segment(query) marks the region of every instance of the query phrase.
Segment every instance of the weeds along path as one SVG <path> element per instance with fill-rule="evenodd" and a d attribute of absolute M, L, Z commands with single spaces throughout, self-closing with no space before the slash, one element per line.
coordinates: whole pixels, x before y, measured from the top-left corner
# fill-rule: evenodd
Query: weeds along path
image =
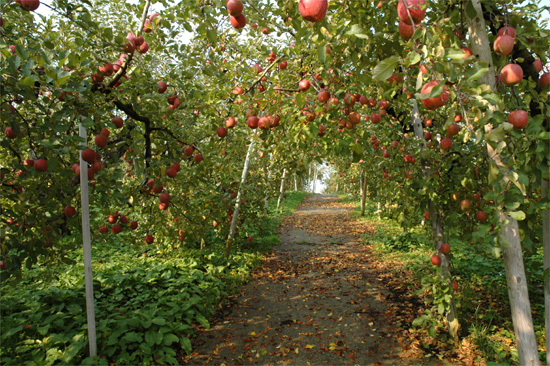
<path fill-rule="evenodd" d="M 280 229 L 281 245 L 277 246 L 241 293 L 235 297 L 232 305 L 212 323 L 211 330 L 201 330 L 194 342 L 194 354 L 183 359 L 183 363 L 190 365 L 235 365 L 248 364 L 271 365 L 427 365 L 436 364 L 425 359 L 416 360 L 403 351 L 405 347 L 399 343 L 403 330 L 395 326 L 394 306 L 388 306 L 388 293 L 376 284 L 381 281 L 369 272 L 369 255 L 366 247 L 359 242 L 360 235 L 366 232 L 371 233 L 377 229 L 371 224 L 354 220 L 351 214 L 353 207 L 339 202 L 336 196 L 314 195 L 306 198 L 293 216 L 286 217 Z"/>

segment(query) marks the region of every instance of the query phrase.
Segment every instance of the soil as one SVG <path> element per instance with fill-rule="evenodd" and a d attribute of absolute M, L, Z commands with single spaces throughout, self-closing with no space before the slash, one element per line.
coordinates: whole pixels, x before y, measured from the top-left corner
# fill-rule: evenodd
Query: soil
<path fill-rule="evenodd" d="M 351 216 L 352 206 L 339 203 L 337 196 L 313 195 L 307 197 L 294 214 L 284 220 L 279 233 L 281 242 L 265 260 L 263 266 L 255 272 L 252 279 L 232 301 L 231 305 L 215 317 L 209 330 L 202 329 L 193 341 L 193 353 L 182 360 L 183 364 L 194 365 L 449 365 L 449 363 L 432 357 L 407 343 L 408 324 L 402 324 L 403 313 L 415 314 L 418 310 L 405 308 L 399 293 L 391 293 L 383 287 L 384 278 L 370 270 L 372 265 L 368 247 L 360 242 L 360 235 L 366 232 L 375 232 L 376 226 L 355 220 Z M 410 308 L 411 302 L 407 301 L 406 306 Z"/>

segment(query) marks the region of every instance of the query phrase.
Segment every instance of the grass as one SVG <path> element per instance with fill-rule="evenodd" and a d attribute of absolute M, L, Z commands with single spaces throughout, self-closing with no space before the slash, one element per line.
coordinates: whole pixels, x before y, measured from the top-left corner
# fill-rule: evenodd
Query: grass
<path fill-rule="evenodd" d="M 517 364 L 517 351 L 514 347 L 515 341 L 511 319 L 504 267 L 502 261 L 483 247 L 461 240 L 457 229 L 451 229 L 450 240 L 452 259 L 452 277 L 460 284 L 456 295 L 458 316 L 461 326 L 461 338 L 470 340 L 486 361 L 501 365 Z M 429 263 L 429 258 L 434 251 L 429 228 L 423 227 L 412 228 L 405 234 L 400 226 L 394 221 L 381 218 L 375 214 L 375 204 L 368 203 L 364 219 L 360 217 L 359 208 L 354 211 L 355 217 L 375 223 L 378 229 L 376 234 L 365 236 L 364 240 L 372 245 L 376 261 L 388 263 L 388 271 L 394 271 L 399 284 L 405 284 L 411 293 L 415 292 L 426 295 L 422 298 L 429 304 L 434 298 L 429 286 L 421 291 L 417 291 L 423 282 L 432 284 L 425 279 L 437 277 L 437 268 Z M 537 253 L 524 257 L 535 329 L 539 346 L 539 356 L 542 361 L 545 356 L 544 319 L 542 247 Z M 344 201 L 352 202 L 359 206 L 359 202 L 351 198 L 344 197 Z M 445 343 L 446 335 L 439 333 L 441 343 Z M 403 270 L 411 275 L 403 277 Z M 445 328 L 445 323 L 440 323 L 441 327 Z"/>
<path fill-rule="evenodd" d="M 279 242 L 275 229 L 284 216 L 292 214 L 306 195 L 302 192 L 288 192 L 279 211 L 270 206 L 270 213 L 252 241 L 244 240 L 236 244 L 231 256 L 226 258 L 221 247 L 201 250 L 174 245 L 171 250 L 150 245 L 120 242 L 121 238 L 110 236 L 94 242 L 93 251 L 94 289 L 99 359 L 87 358 L 88 347 L 82 251 L 79 247 L 69 252 L 70 263 L 50 265 L 46 260 L 25 271 L 20 282 L 1 283 L 1 296 L 0 309 L 1 321 L 0 363 L 7 365 L 34 364 L 42 365 L 105 364 L 177 364 L 182 352 L 191 352 L 191 338 L 197 325 L 209 327 L 208 319 L 225 300 L 248 280 L 251 271 L 261 263 L 262 255 Z"/>

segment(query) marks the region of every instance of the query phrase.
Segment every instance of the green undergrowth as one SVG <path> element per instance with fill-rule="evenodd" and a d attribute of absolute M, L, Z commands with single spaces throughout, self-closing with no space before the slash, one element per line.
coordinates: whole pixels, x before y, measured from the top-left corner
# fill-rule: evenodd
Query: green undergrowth
<path fill-rule="evenodd" d="M 114 364 L 178 364 L 177 357 L 182 351 L 191 352 L 191 338 L 197 325 L 209 328 L 208 319 L 230 294 L 234 293 L 249 277 L 251 271 L 260 264 L 262 255 L 274 245 L 279 243 L 275 230 L 282 217 L 293 212 L 306 194 L 301 192 L 289 192 L 279 211 L 271 208 L 261 236 L 236 244 L 232 256 L 226 258 L 221 247 L 202 250 L 182 248 L 168 252 L 156 250 L 153 246 L 133 245 L 118 242 L 113 237 L 93 246 L 94 287 L 98 358 L 88 358 L 88 343 L 82 251 L 78 248 L 68 254 L 73 263 L 53 266 L 43 262 L 26 271 L 20 281 L 2 284 L 0 309 L 1 321 L 0 363 L 7 365 L 31 364 L 35 365 Z"/>
<path fill-rule="evenodd" d="M 481 245 L 461 240 L 459 232 L 451 228 L 450 239 L 452 265 L 451 269 L 452 279 L 458 282 L 458 289 L 455 293 L 460 329 L 460 337 L 470 339 L 488 364 L 509 365 L 517 364 L 517 351 L 511 318 L 504 267 L 501 258 L 496 257 Z M 373 244 L 375 259 L 381 262 L 396 262 L 400 265 L 389 266 L 394 272 L 400 283 L 407 286 L 409 293 L 420 295 L 425 302 L 425 318 L 415 320 L 412 325 L 423 327 L 435 342 L 444 342 L 447 346 L 453 342 L 447 336 L 444 318 L 447 308 L 443 300 L 438 301 L 438 295 L 444 296 L 451 293 L 451 288 L 440 280 L 438 268 L 430 263 L 430 257 L 434 252 L 430 229 L 426 226 L 410 228 L 406 234 L 397 222 L 377 216 L 374 203 L 368 203 L 364 219 L 376 225 L 377 233 L 362 237 L 366 242 Z M 529 289 L 535 329 L 539 346 L 540 359 L 545 360 L 544 343 L 543 257 L 542 247 L 535 254 L 524 254 L 524 260 Z M 354 212 L 355 217 L 360 217 L 360 211 L 358 207 Z M 344 198 L 350 202 L 360 204 L 352 199 Z M 404 277 L 403 270 L 412 275 Z"/>

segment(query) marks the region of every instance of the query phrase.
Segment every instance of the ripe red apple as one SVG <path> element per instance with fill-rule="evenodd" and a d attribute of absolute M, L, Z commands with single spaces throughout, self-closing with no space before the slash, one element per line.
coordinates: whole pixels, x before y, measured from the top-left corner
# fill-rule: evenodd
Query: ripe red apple
<path fill-rule="evenodd" d="M 29 158 L 30 159 L 26 159 L 23 164 L 25 165 L 23 166 L 27 166 L 32 167 L 34 166 L 34 160 Z"/>
<path fill-rule="evenodd" d="M 544 73 L 540 78 L 539 80 L 541 88 L 544 89 L 546 89 L 550 83 L 550 73 Z"/>
<path fill-rule="evenodd" d="M 226 137 L 227 133 L 227 129 L 221 126 L 217 128 L 217 135 L 221 138 L 222 138 Z"/>
<path fill-rule="evenodd" d="M 44 159 L 37 159 L 39 160 L 35 160 L 34 165 L 35 170 L 38 172 L 44 172 L 48 170 L 48 168 L 47 161 Z"/>
<path fill-rule="evenodd" d="M 112 75 L 114 71 L 113 64 L 109 63 L 107 63 L 102 66 L 99 67 L 99 71 L 105 76 L 110 76 Z"/>
<path fill-rule="evenodd" d="M 533 63 L 534 66 L 537 71 L 538 72 L 540 73 L 542 71 L 543 67 L 542 61 L 540 59 L 536 59 Z"/>
<path fill-rule="evenodd" d="M 299 10 L 301 15 L 304 20 L 317 23 L 322 21 L 325 17 L 327 12 L 328 6 L 328 0 L 300 0 L 299 5 Z"/>
<path fill-rule="evenodd" d="M 233 128 L 235 127 L 237 123 L 235 119 L 232 117 L 228 117 L 225 122 L 227 128 Z"/>
<path fill-rule="evenodd" d="M 131 230 L 133 230 L 137 229 L 138 225 L 138 222 L 136 221 L 131 221 L 130 224 L 130 226 L 129 226 Z"/>
<path fill-rule="evenodd" d="M 518 110 L 511 112 L 508 116 L 508 122 L 511 123 L 514 127 L 514 129 L 520 129 L 525 128 L 528 122 L 528 115 L 526 111 L 522 110 Z"/>
<path fill-rule="evenodd" d="M 159 203 L 159 209 L 162 210 L 167 210 L 169 206 L 169 203 L 161 203 L 163 202 Z"/>
<path fill-rule="evenodd" d="M 501 28 L 500 28 L 498 32 L 497 31 L 497 36 L 508 35 L 515 39 L 516 35 L 516 29 L 510 26 L 506 26 Z"/>
<path fill-rule="evenodd" d="M 111 122 L 117 127 L 115 128 L 122 128 L 124 123 L 121 117 L 114 117 Z"/>
<path fill-rule="evenodd" d="M 96 160 L 96 152 L 92 149 L 89 148 L 82 151 L 82 159 L 87 162 L 91 164 Z"/>
<path fill-rule="evenodd" d="M 355 112 L 351 112 L 348 117 L 350 122 L 355 125 L 359 123 L 360 123 L 361 117 L 359 113 Z"/>
<path fill-rule="evenodd" d="M 118 234 L 119 233 L 123 230 L 122 229 L 121 225 L 117 224 L 116 224 L 112 226 L 111 230 L 114 234 Z"/>
<path fill-rule="evenodd" d="M 154 241 L 154 237 L 151 235 L 146 235 L 145 238 L 145 242 L 148 244 L 152 244 Z"/>
<path fill-rule="evenodd" d="M 99 147 L 104 148 L 107 144 L 108 140 L 107 136 L 103 135 L 104 134 L 100 134 L 95 136 L 95 144 Z"/>
<path fill-rule="evenodd" d="M 5 136 L 9 138 L 13 139 L 17 138 L 18 134 L 13 130 L 11 126 L 8 126 L 5 130 Z"/>
<path fill-rule="evenodd" d="M 431 132 L 425 132 L 424 135 L 425 140 L 428 141 L 432 139 L 432 135 Z"/>
<path fill-rule="evenodd" d="M 184 154 L 189 157 L 193 155 L 195 148 L 193 146 L 189 145 L 188 145 L 184 151 Z"/>
<path fill-rule="evenodd" d="M 193 158 L 196 163 L 198 163 L 202 161 L 203 159 L 203 158 L 202 154 L 199 153 L 195 155 L 194 156 Z"/>
<path fill-rule="evenodd" d="M 431 262 L 432 264 L 437 266 L 441 264 L 441 257 L 437 254 L 435 254 L 431 256 Z"/>
<path fill-rule="evenodd" d="M 108 138 L 110 134 L 110 131 L 106 128 L 102 128 L 101 132 L 100 133 Z"/>
<path fill-rule="evenodd" d="M 448 127 L 446 132 L 448 137 L 451 137 L 457 135 L 459 132 L 460 128 L 457 123 L 453 123 Z"/>
<path fill-rule="evenodd" d="M 108 233 L 108 229 L 107 226 L 102 226 L 99 228 L 99 232 L 103 234 L 104 234 Z"/>
<path fill-rule="evenodd" d="M 440 146 L 443 150 L 447 151 L 451 149 L 453 144 L 451 139 L 449 138 L 445 138 L 440 141 Z"/>
<path fill-rule="evenodd" d="M 235 29 L 239 29 L 243 28 L 246 24 L 246 19 L 244 15 L 242 14 L 241 13 L 238 17 L 230 16 L 230 20 L 231 24 Z"/>
<path fill-rule="evenodd" d="M 163 190 L 163 186 L 160 184 L 156 185 L 152 188 L 152 190 L 153 192 L 158 194 L 162 192 Z"/>
<path fill-rule="evenodd" d="M 163 81 L 158 81 L 157 84 L 159 87 L 157 91 L 161 94 L 165 92 L 167 89 L 167 83 Z"/>
<path fill-rule="evenodd" d="M 299 83 L 299 87 L 300 91 L 304 92 L 308 90 L 310 87 L 311 86 L 309 81 L 307 80 L 301 80 Z"/>
<path fill-rule="evenodd" d="M 324 103 L 326 103 L 330 98 L 330 92 L 326 90 L 322 89 L 324 90 L 319 91 L 318 95 L 317 97 L 319 102 Z"/>
<path fill-rule="evenodd" d="M 422 103 L 427 109 L 432 110 L 436 109 L 444 105 L 448 101 L 449 97 L 449 92 L 448 88 L 444 85 L 442 94 L 437 97 L 431 98 L 422 99 Z M 439 85 L 440 81 L 435 80 L 429 82 L 424 85 L 421 91 L 421 94 L 430 94 L 433 88 Z"/>
<path fill-rule="evenodd" d="M 282 61 L 278 66 L 280 70 L 285 70 L 288 66 L 288 62 L 286 61 Z"/>
<path fill-rule="evenodd" d="M 28 11 L 32 11 L 36 10 L 39 6 L 40 5 L 40 1 L 38 0 L 21 0 L 17 1 L 22 9 Z"/>
<path fill-rule="evenodd" d="M 521 82 L 523 78 L 523 71 L 520 65 L 514 64 L 508 64 L 502 68 L 499 79 L 504 85 L 508 86 L 512 86 L 517 84 Z"/>
<path fill-rule="evenodd" d="M 381 115 L 378 113 L 373 113 L 370 118 L 372 123 L 375 124 L 377 124 L 381 122 Z"/>
<path fill-rule="evenodd" d="M 506 34 L 497 37 L 495 41 L 494 40 L 493 48 L 496 54 L 501 56 L 505 56 L 511 53 L 514 47 L 514 38 Z"/>
<path fill-rule="evenodd" d="M 408 41 L 412 37 L 414 33 L 414 29 L 412 25 L 406 24 L 401 20 L 400 19 L 398 28 L 401 37 L 404 41 Z"/>
<path fill-rule="evenodd" d="M 113 215 L 109 215 L 108 218 L 108 222 L 112 224 L 116 223 L 118 220 L 118 215 L 114 214 Z"/>
<path fill-rule="evenodd" d="M 466 199 L 465 199 L 461 201 L 460 206 L 461 210 L 465 211 L 469 211 L 471 207 L 472 202 L 470 200 Z"/>
<path fill-rule="evenodd" d="M 174 178 L 177 174 L 177 170 L 175 168 L 171 167 L 166 170 L 166 175 L 171 178 Z"/>
<path fill-rule="evenodd" d="M 64 212 L 65 216 L 70 217 L 74 216 L 76 213 L 76 209 L 72 206 L 69 205 L 64 208 Z"/>
<path fill-rule="evenodd" d="M 239 16 L 242 12 L 244 8 L 243 4 L 241 0 L 231 0 L 227 1 L 226 6 L 227 10 L 230 15 L 235 17 Z"/>
<path fill-rule="evenodd" d="M 473 50 L 472 52 L 471 48 L 467 47 L 463 47 L 461 48 L 464 53 L 464 54 L 463 58 L 467 58 L 473 55 Z"/>
<path fill-rule="evenodd" d="M 159 198 L 160 202 L 165 203 L 170 203 L 170 194 L 165 192 L 159 194 Z"/>
<path fill-rule="evenodd" d="M 447 243 L 442 243 L 440 247 L 441 252 L 444 254 L 448 254 L 450 253 L 450 249 L 451 249 L 449 244 Z"/>
<path fill-rule="evenodd" d="M 399 0 L 397 7 L 398 15 L 401 21 L 408 25 L 412 25 L 411 17 L 415 24 L 419 24 L 425 17 L 426 9 L 426 0 Z"/>
<path fill-rule="evenodd" d="M 144 43 L 137 47 L 137 51 L 142 54 L 144 54 L 148 51 L 149 47 L 148 43 L 146 42 L 144 42 Z"/>
<path fill-rule="evenodd" d="M 247 125 L 252 129 L 256 129 L 258 126 L 259 120 L 257 116 L 252 115 L 247 118 Z"/>
<path fill-rule="evenodd" d="M 482 210 L 481 210 L 476 213 L 476 217 L 481 223 L 485 222 L 488 218 L 488 214 Z"/>

